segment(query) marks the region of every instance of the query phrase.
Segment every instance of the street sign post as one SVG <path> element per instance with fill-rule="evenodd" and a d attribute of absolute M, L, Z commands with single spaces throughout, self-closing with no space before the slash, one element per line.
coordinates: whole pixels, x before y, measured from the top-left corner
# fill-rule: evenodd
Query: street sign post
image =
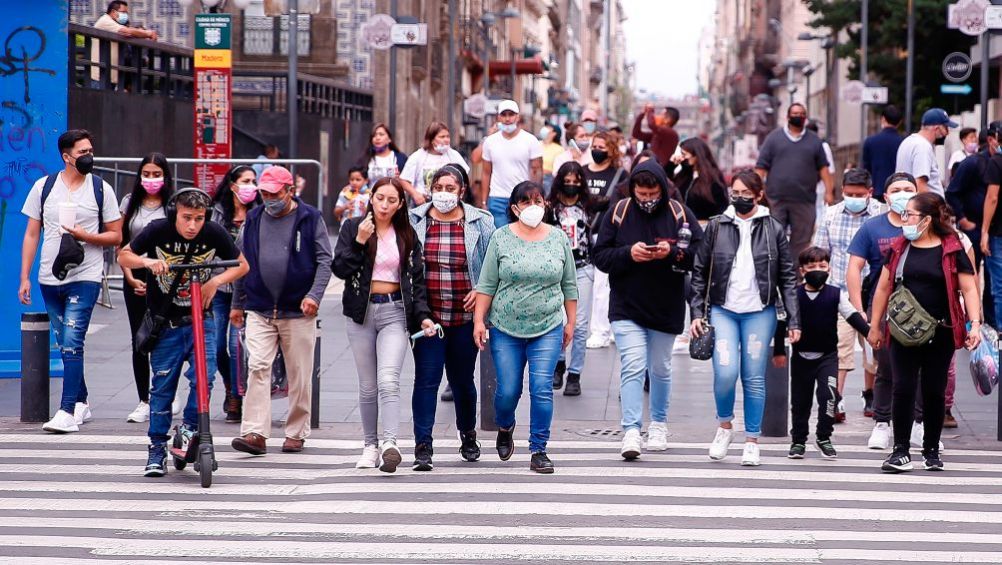
<path fill-rule="evenodd" d="M 232 156 L 231 132 L 232 128 L 232 106 L 231 101 L 232 85 L 231 14 L 197 14 L 195 19 L 194 84 L 195 93 L 194 112 L 194 139 L 195 159 L 226 159 Z M 229 167 L 225 164 L 203 164 L 195 166 L 194 178 L 197 186 L 211 193 L 227 173 Z"/>
<path fill-rule="evenodd" d="M 972 36 L 976 36 L 980 35 L 987 29 L 986 22 L 986 11 L 990 4 L 990 0 L 960 0 L 954 4 L 948 6 L 948 28 L 953 29 L 957 29 L 966 34 Z"/>
<path fill-rule="evenodd" d="M 1002 29 L 1002 5 L 991 5 L 986 8 L 985 15 L 985 21 L 986 27 L 990 30 L 997 30 Z"/>
<path fill-rule="evenodd" d="M 965 95 L 971 94 L 973 90 L 969 84 L 940 84 L 940 91 L 942 94 Z"/>
<path fill-rule="evenodd" d="M 843 85 L 840 90 L 840 97 L 846 102 L 852 104 L 857 104 L 863 102 L 863 95 L 866 88 L 865 84 L 858 80 L 852 80 Z"/>
<path fill-rule="evenodd" d="M 954 52 L 947 55 L 944 59 L 942 65 L 942 72 L 944 77 L 948 80 L 955 83 L 960 83 L 965 81 L 971 76 L 973 68 L 972 62 L 969 56 L 962 52 Z"/>

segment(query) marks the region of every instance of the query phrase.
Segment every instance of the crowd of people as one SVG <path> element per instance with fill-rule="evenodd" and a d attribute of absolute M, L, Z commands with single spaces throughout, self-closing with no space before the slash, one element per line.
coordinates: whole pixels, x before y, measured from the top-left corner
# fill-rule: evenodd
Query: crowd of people
<path fill-rule="evenodd" d="M 744 415 L 742 465 L 758 466 L 768 366 L 790 367 L 791 459 L 805 458 L 814 399 L 818 411 L 815 441 L 820 456 L 835 459 L 834 429 L 846 416 L 843 387 L 862 349 L 864 414 L 875 419 L 868 447 L 891 451 L 881 468 L 889 473 L 911 470 L 911 447 L 920 449 L 925 470 L 942 470 L 942 427 L 954 426 L 955 350 L 979 346 L 984 272 L 986 316 L 999 319 L 991 295 L 1002 290 L 1002 230 L 995 216 L 1002 173 L 1002 123 L 994 123 L 955 162 L 947 189 L 933 150 L 956 125 L 940 108 L 925 112 L 920 131 L 903 140 L 897 131 L 901 112 L 887 106 L 882 131 L 865 142 L 862 167 L 846 169 L 836 187 L 831 153 L 810 126 L 805 106 L 792 104 L 782 125 L 766 138 L 754 167 L 724 175 L 707 143 L 697 137 L 679 141 L 676 109 L 643 109 L 628 139 L 618 128 L 600 128 L 597 114 L 586 110 L 578 123 L 546 124 L 535 136 L 522 128 L 518 104 L 508 99 L 499 104 L 496 127 L 469 156 L 481 172 L 477 180 L 442 122 L 428 125 L 420 148 L 407 156 L 384 123 L 374 126 L 363 158 L 350 169 L 332 213 L 341 226 L 332 246 L 323 213 L 298 198 L 297 179 L 283 166 L 233 167 L 213 190 L 176 187 L 166 156 L 154 152 L 142 159 L 132 189 L 119 204 L 113 189 L 93 173 L 93 140 L 86 130 L 67 130 L 57 143 L 65 168 L 34 183 L 22 210 L 29 219 L 23 244 L 20 301 L 31 303 L 31 270 L 41 243 L 40 287 L 65 367 L 61 407 L 43 429 L 58 433 L 75 432 L 91 417 L 84 375 L 84 340 L 102 276 L 102 247 L 117 247 L 134 349 L 132 363 L 139 403 L 127 420 L 150 423 L 146 476 L 164 475 L 173 415 L 184 412 L 172 434 L 189 440 L 197 430 L 195 394 L 182 406 L 177 393 L 182 369 L 195 387 L 190 282 L 201 280 L 207 373 L 223 378 L 226 421 L 241 424 L 233 449 L 254 455 L 266 455 L 271 434 L 271 375 L 279 362 L 287 374 L 289 405 L 282 452 L 301 452 L 308 437 L 316 318 L 331 276 L 344 280 L 342 307 L 357 374 L 363 449 L 356 468 L 395 472 L 405 459 L 398 444 L 402 367 L 411 350 L 415 367 L 412 406 L 415 471 L 433 470 L 433 431 L 443 373 L 454 409 L 462 459 L 472 463 L 482 456 L 476 428 L 478 393 L 473 376 L 480 351 L 490 348 L 498 382 L 493 399 L 497 454 L 504 461 L 515 453 L 516 410 L 528 371 L 530 469 L 543 474 L 555 471 L 547 452 L 556 389 L 571 397 L 581 395 L 587 349 L 615 344 L 619 354 L 624 460 L 667 449 L 673 354 L 686 347 L 696 359 L 711 359 L 717 426 L 707 453 L 714 461 L 726 458 L 734 437 L 735 398 L 740 380 Z M 234 259 L 237 266 L 179 274 L 169 266 Z M 151 317 L 165 322 L 154 340 L 147 339 Z M 649 419 L 643 438 L 645 402 Z"/>

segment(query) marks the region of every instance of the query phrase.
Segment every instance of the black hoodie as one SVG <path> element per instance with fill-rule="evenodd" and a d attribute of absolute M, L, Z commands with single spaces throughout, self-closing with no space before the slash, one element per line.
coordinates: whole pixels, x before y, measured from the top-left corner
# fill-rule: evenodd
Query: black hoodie
<path fill-rule="evenodd" d="M 694 252 L 704 233 L 693 212 L 676 201 L 669 205 L 667 176 L 655 160 L 649 160 L 637 166 L 631 174 L 631 180 L 642 171 L 653 173 L 662 190 L 661 201 L 652 213 L 646 213 L 635 203 L 632 182 L 630 190 L 631 198 L 620 201 L 606 213 L 600 222 L 597 241 L 593 251 L 593 261 L 596 267 L 609 274 L 611 290 L 609 313 L 610 321 L 629 320 L 645 328 L 666 333 L 679 334 L 684 330 L 686 299 L 684 292 L 684 274 L 674 271 L 673 265 L 691 271 Z M 653 245 L 666 240 L 671 246 L 671 251 L 666 259 L 640 263 L 633 261 L 630 249 L 637 241 Z M 678 230 L 683 222 L 687 222 L 692 233 L 691 245 L 684 252 L 676 247 Z M 676 219 L 676 212 L 683 213 L 686 219 Z"/>

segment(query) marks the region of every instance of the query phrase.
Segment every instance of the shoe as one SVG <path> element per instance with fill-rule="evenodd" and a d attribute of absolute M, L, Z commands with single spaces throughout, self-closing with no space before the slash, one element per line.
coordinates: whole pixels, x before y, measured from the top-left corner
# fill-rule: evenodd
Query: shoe
<path fill-rule="evenodd" d="M 837 452 L 832 443 L 829 438 L 829 440 L 818 440 L 816 444 L 818 448 L 821 453 L 823 458 L 828 459 L 837 459 Z"/>
<path fill-rule="evenodd" d="M 564 379 L 564 374 L 566 370 L 566 366 L 564 361 L 558 361 L 554 371 L 552 388 L 557 391 L 563 387 Z"/>
<path fill-rule="evenodd" d="M 647 442 L 646 449 L 650 451 L 664 451 L 668 449 L 667 432 L 667 425 L 663 422 L 651 422 L 648 428 Z"/>
<path fill-rule="evenodd" d="M 234 438 L 231 443 L 232 448 L 238 451 L 254 455 L 264 455 L 267 451 L 265 438 L 259 434 L 254 433 L 250 433 L 240 437 Z"/>
<path fill-rule="evenodd" d="M 226 414 L 225 421 L 228 423 L 241 423 L 242 419 L 242 398 L 235 396 L 230 396 L 226 404 Z"/>
<path fill-rule="evenodd" d="M 74 417 L 78 426 L 90 421 L 92 418 L 92 412 L 87 403 L 76 402 L 74 410 Z"/>
<path fill-rule="evenodd" d="M 466 432 L 461 432 L 460 435 L 461 444 L 460 449 L 460 454 L 465 461 L 469 462 L 474 462 L 478 461 L 481 455 L 480 445 L 477 439 L 476 429 Z"/>
<path fill-rule="evenodd" d="M 741 464 L 743 466 L 760 466 L 760 450 L 757 442 L 746 441 L 743 453 Z"/>
<path fill-rule="evenodd" d="M 913 467 L 908 450 L 908 445 L 896 446 L 894 451 L 884 462 L 881 467 L 881 470 L 888 473 L 897 473 L 911 471 Z"/>
<path fill-rule="evenodd" d="M 806 446 L 802 443 L 792 443 L 788 453 L 788 459 L 804 459 L 806 451 Z"/>
<path fill-rule="evenodd" d="M 877 422 L 874 427 L 869 437 L 867 445 L 868 449 L 874 449 L 885 450 L 890 449 L 892 445 L 892 441 L 890 424 L 886 422 Z"/>
<path fill-rule="evenodd" d="M 433 461 L 432 463 L 433 450 L 432 445 L 423 443 L 417 445 L 415 448 L 415 460 L 413 466 L 413 471 L 429 471 L 433 470 Z"/>
<path fill-rule="evenodd" d="M 402 460 L 402 456 L 397 446 L 395 441 L 390 440 L 383 442 L 381 452 L 382 463 L 379 468 L 380 471 L 388 473 L 394 473 Z"/>
<path fill-rule="evenodd" d="M 554 465 L 545 452 L 535 452 L 537 453 L 532 453 L 530 461 L 530 470 L 542 474 L 552 474 L 554 471 Z"/>
<path fill-rule="evenodd" d="M 496 443 L 496 447 L 499 457 L 502 461 L 506 461 L 510 459 L 514 452 L 515 445 L 513 439 L 513 432 L 514 426 L 507 430 L 499 427 Z"/>
<path fill-rule="evenodd" d="M 184 425 L 175 427 L 175 432 L 179 437 L 179 448 L 181 452 L 187 454 L 193 437 L 195 432 L 191 429 Z"/>
<path fill-rule="evenodd" d="M 728 452 L 728 449 L 733 437 L 733 430 L 718 427 L 714 438 L 709 449 L 709 457 L 714 460 L 721 460 L 725 458 Z"/>
<path fill-rule="evenodd" d="M 282 452 L 285 453 L 298 453 L 303 451 L 305 443 L 305 439 L 287 438 L 283 441 Z"/>
<path fill-rule="evenodd" d="M 924 437 L 924 426 L 922 422 L 915 421 L 913 424 L 910 440 L 911 446 L 920 449 L 923 447 Z"/>
<path fill-rule="evenodd" d="M 567 373 L 567 382 L 564 388 L 563 395 L 566 396 L 580 396 L 581 392 L 580 379 L 580 374 L 572 373 Z"/>
<path fill-rule="evenodd" d="M 144 477 L 161 477 L 167 475 L 167 452 L 166 445 L 162 444 L 157 444 L 148 446 L 148 460 L 144 472 Z"/>
<path fill-rule="evenodd" d="M 839 397 L 836 404 L 835 417 L 835 423 L 844 423 L 847 417 L 844 402 L 841 397 Z"/>
<path fill-rule="evenodd" d="M 68 433 L 80 431 L 74 415 L 60 409 L 51 420 L 42 425 L 42 430 L 55 433 Z"/>
<path fill-rule="evenodd" d="M 924 463 L 924 469 L 928 471 L 944 471 L 944 464 L 940 457 L 938 450 L 934 451 L 927 451 L 923 453 Z"/>
<path fill-rule="evenodd" d="M 947 409 L 945 415 L 943 428 L 949 428 L 953 429 L 958 427 L 958 422 L 952 414 L 952 410 Z"/>
<path fill-rule="evenodd" d="M 355 467 L 357 469 L 368 469 L 375 468 L 379 465 L 380 459 L 380 452 L 376 445 L 368 445 L 363 448 L 362 454 Z"/>
<path fill-rule="evenodd" d="M 622 440 L 621 455 L 625 460 L 630 461 L 637 459 L 641 454 L 642 446 L 640 430 L 636 428 L 631 428 L 626 431 Z"/>
<path fill-rule="evenodd" d="M 148 403 L 141 401 L 137 406 L 127 417 L 127 422 L 135 423 L 139 423 L 148 421 L 150 416 L 150 407 Z"/>
<path fill-rule="evenodd" d="M 864 417 L 873 418 L 873 393 L 872 389 L 868 390 L 864 390 L 862 393 L 862 396 L 864 404 L 863 409 L 863 413 Z"/>
<path fill-rule="evenodd" d="M 454 397 L 453 392 L 451 388 L 451 385 L 447 384 L 440 396 L 440 400 L 444 402 L 450 402 L 454 401 Z"/>
<path fill-rule="evenodd" d="M 611 338 L 605 338 L 598 336 L 590 336 L 586 342 L 586 349 L 595 349 L 609 347 L 611 344 Z"/>

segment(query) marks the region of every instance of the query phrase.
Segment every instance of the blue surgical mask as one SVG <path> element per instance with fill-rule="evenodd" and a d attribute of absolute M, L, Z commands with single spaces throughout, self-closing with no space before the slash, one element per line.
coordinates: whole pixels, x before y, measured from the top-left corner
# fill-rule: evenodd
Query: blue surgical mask
<path fill-rule="evenodd" d="M 506 134 L 510 134 L 515 133 L 518 127 L 517 123 L 512 124 L 499 124 L 499 130 Z"/>
<path fill-rule="evenodd" d="M 912 192 L 898 192 L 887 195 L 888 204 L 893 212 L 900 214 L 905 211 L 908 201 L 915 196 L 916 193 Z"/>
<path fill-rule="evenodd" d="M 868 205 L 868 198 L 864 197 L 845 197 L 844 200 L 845 209 L 854 214 L 859 213 L 866 209 Z"/>
<path fill-rule="evenodd" d="M 597 124 L 595 122 L 587 121 L 583 123 L 583 127 L 586 132 L 590 134 L 594 133 L 596 129 Z"/>
<path fill-rule="evenodd" d="M 127 13 L 121 12 L 119 12 L 117 18 L 117 22 L 121 25 L 127 25 L 129 21 L 129 17 Z"/>
<path fill-rule="evenodd" d="M 919 225 L 909 225 L 907 224 L 902 226 L 903 236 L 910 241 L 914 241 L 920 238 L 925 228 L 919 229 Z"/>

